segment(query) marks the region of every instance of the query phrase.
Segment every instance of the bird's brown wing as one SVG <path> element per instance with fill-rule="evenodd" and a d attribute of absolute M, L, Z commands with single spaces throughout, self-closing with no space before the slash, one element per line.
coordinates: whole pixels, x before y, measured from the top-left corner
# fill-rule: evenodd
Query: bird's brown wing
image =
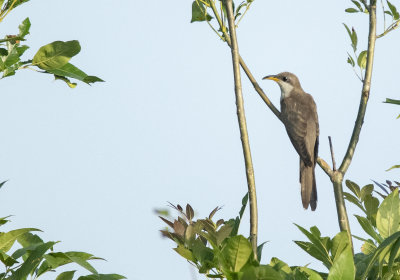
<path fill-rule="evenodd" d="M 314 115 L 312 105 L 316 106 L 315 103 L 310 104 L 308 95 L 298 95 L 296 94 L 281 101 L 281 107 L 282 117 L 289 137 L 294 147 L 301 158 L 307 166 L 312 166 L 314 162 L 314 151 L 318 128 L 318 121 L 315 122 L 313 115 Z"/>

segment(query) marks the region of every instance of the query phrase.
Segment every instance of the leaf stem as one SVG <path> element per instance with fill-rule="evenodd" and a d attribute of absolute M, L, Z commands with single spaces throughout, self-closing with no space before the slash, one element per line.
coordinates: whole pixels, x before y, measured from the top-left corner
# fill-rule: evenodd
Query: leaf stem
<path fill-rule="evenodd" d="M 251 5 L 253 2 L 250 2 L 250 3 L 246 5 L 246 9 L 244 13 L 243 13 L 239 19 L 236 24 L 236 28 L 237 28 L 240 22 L 245 15 L 249 9 Z"/>
<path fill-rule="evenodd" d="M 231 45 L 231 49 L 233 65 L 234 78 L 237 112 L 244 158 L 245 158 L 246 174 L 248 187 L 250 206 L 250 239 L 253 249 L 254 258 L 257 260 L 257 240 L 258 222 L 257 203 L 255 182 L 253 165 L 252 162 L 251 153 L 247 128 L 242 90 L 240 69 L 239 62 L 239 55 L 238 46 L 235 27 L 235 23 L 233 11 L 233 4 L 232 0 L 226 0 L 226 9 L 228 20 Z"/>

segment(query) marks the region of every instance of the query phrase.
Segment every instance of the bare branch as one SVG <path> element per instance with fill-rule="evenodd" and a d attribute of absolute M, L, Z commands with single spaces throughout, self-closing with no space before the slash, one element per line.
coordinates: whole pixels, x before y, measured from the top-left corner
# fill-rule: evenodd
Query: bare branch
<path fill-rule="evenodd" d="M 239 61 L 239 54 L 235 26 L 232 3 L 232 0 L 226 0 L 226 8 L 229 26 L 229 31 L 230 37 L 233 66 L 237 112 L 240 130 L 243 151 L 245 160 L 246 172 L 250 205 L 250 240 L 252 244 L 254 257 L 257 261 L 257 235 L 258 219 L 257 206 L 256 191 L 254 173 L 247 129 L 242 91 L 241 79 Z"/>

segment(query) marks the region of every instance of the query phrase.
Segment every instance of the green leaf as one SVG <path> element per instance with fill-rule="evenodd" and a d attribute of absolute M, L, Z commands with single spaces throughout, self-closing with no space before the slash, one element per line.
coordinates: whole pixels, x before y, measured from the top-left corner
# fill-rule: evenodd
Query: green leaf
<path fill-rule="evenodd" d="M 388 267 L 390 271 L 392 267 L 395 259 L 398 255 L 400 247 L 400 239 L 397 239 L 397 240 L 393 245 L 389 255 Z"/>
<path fill-rule="evenodd" d="M 12 257 L 8 255 L 2 251 L 0 249 L 0 261 L 7 267 L 9 267 L 15 264 L 16 263 L 18 263 L 18 261 Z"/>
<path fill-rule="evenodd" d="M 386 103 L 400 105 L 400 100 L 398 100 L 386 98 L 386 101 L 383 102 Z"/>
<path fill-rule="evenodd" d="M 243 276 L 239 279 L 244 280 L 256 280 L 254 279 L 261 280 L 285 280 L 285 277 L 280 274 L 280 273 L 270 266 L 268 265 L 252 266 L 254 265 L 246 265 L 243 270 Z"/>
<path fill-rule="evenodd" d="M 226 224 L 220 228 L 216 234 L 216 239 L 217 245 L 220 245 L 225 239 L 229 237 L 233 229 L 231 225 L 227 224 Z"/>
<path fill-rule="evenodd" d="M 261 260 L 262 255 L 262 251 L 264 246 L 267 242 L 263 242 L 262 244 L 258 245 L 257 250 L 257 259 L 260 260 Z"/>
<path fill-rule="evenodd" d="M 126 279 L 124 276 L 116 274 L 91 274 L 93 275 L 82 276 L 77 279 L 79 280 L 115 280 Z"/>
<path fill-rule="evenodd" d="M 400 206 L 398 193 L 398 189 L 396 189 L 384 199 L 379 208 L 377 214 L 376 220 L 377 228 L 381 236 L 385 238 L 391 235 L 399 230 L 400 216 Z"/>
<path fill-rule="evenodd" d="M 349 193 L 345 192 L 343 192 L 344 198 L 348 201 L 352 203 L 358 207 L 365 213 L 366 213 L 366 211 L 363 207 L 362 205 L 357 198 Z"/>
<path fill-rule="evenodd" d="M 300 246 L 300 247 L 311 255 L 320 260 L 329 268 L 332 264 L 332 260 L 330 259 L 329 254 L 327 249 L 324 245 L 319 237 L 317 237 L 310 232 L 300 226 L 296 224 L 295 224 L 303 234 L 305 234 L 307 238 L 311 241 L 313 246 L 312 246 L 308 243 L 303 242 L 295 241 L 296 244 Z M 308 247 L 304 247 L 305 244 Z"/>
<path fill-rule="evenodd" d="M 21 229 L 13 230 L 12 231 L 5 233 L 1 233 L 0 236 L 0 250 L 4 252 L 5 253 L 9 251 L 14 243 L 17 239 L 17 238 L 26 233 L 32 231 L 40 231 L 40 230 L 33 228 L 25 228 Z"/>
<path fill-rule="evenodd" d="M 356 13 L 360 11 L 354 8 L 348 8 L 344 10 L 346 11 L 344 12 L 351 13 Z"/>
<path fill-rule="evenodd" d="M 360 198 L 361 192 L 360 193 L 360 188 L 356 183 L 349 180 L 346 180 L 345 182 L 346 186 L 350 189 L 350 191 L 354 194 L 359 198 Z"/>
<path fill-rule="evenodd" d="M 67 271 L 62 273 L 57 276 L 56 280 L 72 280 L 76 271 Z"/>
<path fill-rule="evenodd" d="M 96 76 L 87 76 L 83 79 L 83 83 L 84 82 L 88 84 L 90 84 L 96 82 L 103 82 L 105 81 L 100 78 Z"/>
<path fill-rule="evenodd" d="M 349 53 L 348 56 L 347 63 L 348 63 L 354 67 L 355 66 L 355 62 L 353 58 Z"/>
<path fill-rule="evenodd" d="M 242 217 L 247 205 L 249 196 L 247 192 L 246 194 L 242 199 L 242 206 L 239 212 L 239 216 L 241 220 L 242 218 Z"/>
<path fill-rule="evenodd" d="M 400 168 L 400 165 L 395 165 L 390 168 L 385 171 L 391 171 L 389 170 Z M 400 115 L 399 116 L 400 118 Z"/>
<path fill-rule="evenodd" d="M 26 234 L 21 235 L 17 238 L 17 242 L 22 246 L 24 247 L 28 247 L 30 246 L 44 243 L 42 239 L 37 235 L 33 234 L 29 232 L 24 233 Z"/>
<path fill-rule="evenodd" d="M 367 218 L 356 215 L 354 215 L 357 219 L 359 223 L 366 233 L 372 237 L 373 239 L 379 243 L 383 242 L 382 241 L 382 237 L 374 230 L 373 226 L 369 220 Z"/>
<path fill-rule="evenodd" d="M 173 248 L 176 252 L 186 259 L 195 263 L 196 261 L 195 257 L 194 257 L 192 252 L 184 247 L 185 246 L 180 245 L 179 244 L 177 248 Z"/>
<path fill-rule="evenodd" d="M 77 85 L 77 83 L 73 83 L 67 78 L 62 76 L 54 75 L 55 79 L 55 80 L 59 80 L 63 81 L 71 88 L 75 88 Z"/>
<path fill-rule="evenodd" d="M 25 45 L 23 45 L 21 46 L 16 48 L 17 51 L 19 56 L 22 56 L 27 49 L 29 49 L 29 46 Z"/>
<path fill-rule="evenodd" d="M 214 257 L 214 253 L 213 250 L 207 247 L 206 246 L 205 244 L 198 239 L 196 239 L 193 243 L 192 249 L 193 253 L 193 257 L 194 256 L 196 260 L 198 260 L 202 263 L 204 263 L 208 261 L 212 261 Z"/>
<path fill-rule="evenodd" d="M 350 1 L 354 3 L 352 4 L 355 4 L 361 13 L 362 11 L 363 13 L 363 9 L 361 5 L 358 1 L 352 0 Z"/>
<path fill-rule="evenodd" d="M 96 274 L 98 273 L 94 267 L 87 262 L 87 260 L 100 259 L 102 258 L 99 258 L 93 256 L 93 255 L 83 252 L 66 252 L 65 254 L 69 259 L 78 264 L 92 273 Z"/>
<path fill-rule="evenodd" d="M 62 79 L 62 77 L 68 77 L 76 79 L 84 82 L 88 84 L 96 82 L 104 82 L 103 80 L 97 77 L 93 76 L 89 76 L 81 70 L 72 64 L 68 63 L 57 69 L 47 69 L 47 72 L 54 74 L 56 77 L 56 79 L 60 79 L 68 83 L 70 81 L 67 79 Z"/>
<path fill-rule="evenodd" d="M 284 272 L 287 274 L 291 274 L 292 272 L 292 270 L 290 266 L 286 263 L 278 258 L 274 257 L 272 257 L 270 262 L 270 266 L 274 268 L 274 270 L 278 271 L 279 272 Z"/>
<path fill-rule="evenodd" d="M 299 270 L 306 273 L 308 276 L 307 280 L 323 280 L 323 279 L 319 273 L 307 267 L 298 267 Z"/>
<path fill-rule="evenodd" d="M 36 249 L 30 253 L 29 257 L 25 260 L 21 267 L 16 270 L 12 275 L 9 280 L 19 280 L 24 279 L 31 273 L 33 273 L 36 268 L 42 260 L 45 253 L 57 243 L 55 242 L 47 242 L 36 247 Z"/>
<path fill-rule="evenodd" d="M 202 2 L 198 1 L 194 1 L 192 4 L 192 14 L 191 23 L 198 21 L 200 22 L 203 21 L 209 21 L 213 18 L 206 12 L 206 8 Z"/>
<path fill-rule="evenodd" d="M 361 280 L 363 280 L 367 279 L 368 274 L 370 273 L 373 267 L 373 266 L 378 259 L 383 259 L 388 252 L 388 248 L 389 250 L 393 244 L 400 238 L 400 232 L 397 232 L 385 239 L 375 251 L 373 255 L 369 260 L 368 264 L 361 278 Z"/>
<path fill-rule="evenodd" d="M 21 24 L 20 26 L 19 24 L 19 32 L 18 36 L 22 38 L 24 38 L 28 33 L 29 35 L 29 32 L 31 25 L 29 18 L 26 18 Z"/>
<path fill-rule="evenodd" d="M 92 273 L 97 274 L 97 271 L 86 261 L 90 260 L 99 259 L 90 254 L 83 252 L 56 252 L 44 255 L 45 261 L 39 269 L 37 274 L 39 276 L 48 270 L 55 269 L 59 267 L 73 262 L 81 266 L 86 269 Z"/>
<path fill-rule="evenodd" d="M 363 202 L 365 198 L 365 196 L 373 194 L 372 193 L 374 188 L 373 184 L 369 184 L 365 186 L 361 189 L 361 192 L 360 197 Z"/>
<path fill-rule="evenodd" d="M 331 262 L 329 255 L 327 258 L 326 253 L 325 253 L 318 248 L 317 246 L 310 242 L 300 241 L 294 241 L 295 243 L 296 244 L 310 255 L 315 258 L 319 260 L 328 268 L 330 268 L 332 264 L 332 260 Z"/>
<path fill-rule="evenodd" d="M 387 11 L 384 11 L 384 13 L 389 15 L 393 17 L 393 14 L 389 11 L 385 10 Z"/>
<path fill-rule="evenodd" d="M 351 45 L 354 51 L 354 53 L 357 49 L 357 45 L 358 41 L 356 32 L 353 27 L 351 31 L 350 30 L 347 25 L 343 23 L 343 24 L 345 27 L 347 31 L 352 43 Z"/>
<path fill-rule="evenodd" d="M 367 214 L 368 218 L 372 218 L 374 220 L 372 221 L 371 221 L 373 225 L 376 225 L 376 216 L 379 205 L 379 200 L 371 195 L 367 195 L 364 199 L 364 204 Z"/>
<path fill-rule="evenodd" d="M 233 272 L 239 272 L 249 259 L 252 253 L 252 247 L 250 243 L 246 238 L 240 235 L 227 239 L 221 251 L 221 254 L 224 260 L 224 262 L 228 269 Z"/>
<path fill-rule="evenodd" d="M 365 69 L 367 61 L 367 51 L 362 51 L 359 55 L 357 61 L 358 66 L 362 69 Z"/>
<path fill-rule="evenodd" d="M 80 52 L 81 48 L 79 42 L 75 40 L 66 42 L 60 41 L 56 41 L 47 45 L 41 47 L 35 55 L 33 59 L 33 65 L 35 65 L 42 69 L 47 70 L 54 69 L 58 69 L 68 63 L 71 58 Z"/>
<path fill-rule="evenodd" d="M 350 244 L 346 246 L 346 247 L 335 260 L 329 272 L 329 274 L 327 280 L 354 280 L 355 276 L 355 269 L 353 257 Z"/>
<path fill-rule="evenodd" d="M 332 254 L 333 262 L 340 256 L 342 252 L 349 244 L 349 239 L 346 231 L 342 231 L 335 236 L 332 241 L 332 246 L 331 250 Z"/>
<path fill-rule="evenodd" d="M 361 248 L 361 251 L 366 255 L 368 255 L 374 252 L 375 252 L 376 248 L 376 246 L 373 242 L 372 240 L 368 240 L 364 242 Z"/>
<path fill-rule="evenodd" d="M 399 14 L 395 6 L 392 4 L 387 0 L 387 3 L 391 12 L 393 16 L 394 21 L 395 20 L 399 20 L 400 15 Z"/>

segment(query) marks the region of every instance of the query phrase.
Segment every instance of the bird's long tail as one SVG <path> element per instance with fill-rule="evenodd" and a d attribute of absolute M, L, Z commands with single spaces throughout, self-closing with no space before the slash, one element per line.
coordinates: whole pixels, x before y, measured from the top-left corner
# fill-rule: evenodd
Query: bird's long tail
<path fill-rule="evenodd" d="M 307 209 L 310 204 L 311 207 L 312 212 L 316 209 L 317 203 L 317 193 L 315 175 L 315 167 L 314 163 L 312 166 L 307 166 L 300 158 L 300 177 L 301 191 L 302 203 L 304 208 Z"/>

